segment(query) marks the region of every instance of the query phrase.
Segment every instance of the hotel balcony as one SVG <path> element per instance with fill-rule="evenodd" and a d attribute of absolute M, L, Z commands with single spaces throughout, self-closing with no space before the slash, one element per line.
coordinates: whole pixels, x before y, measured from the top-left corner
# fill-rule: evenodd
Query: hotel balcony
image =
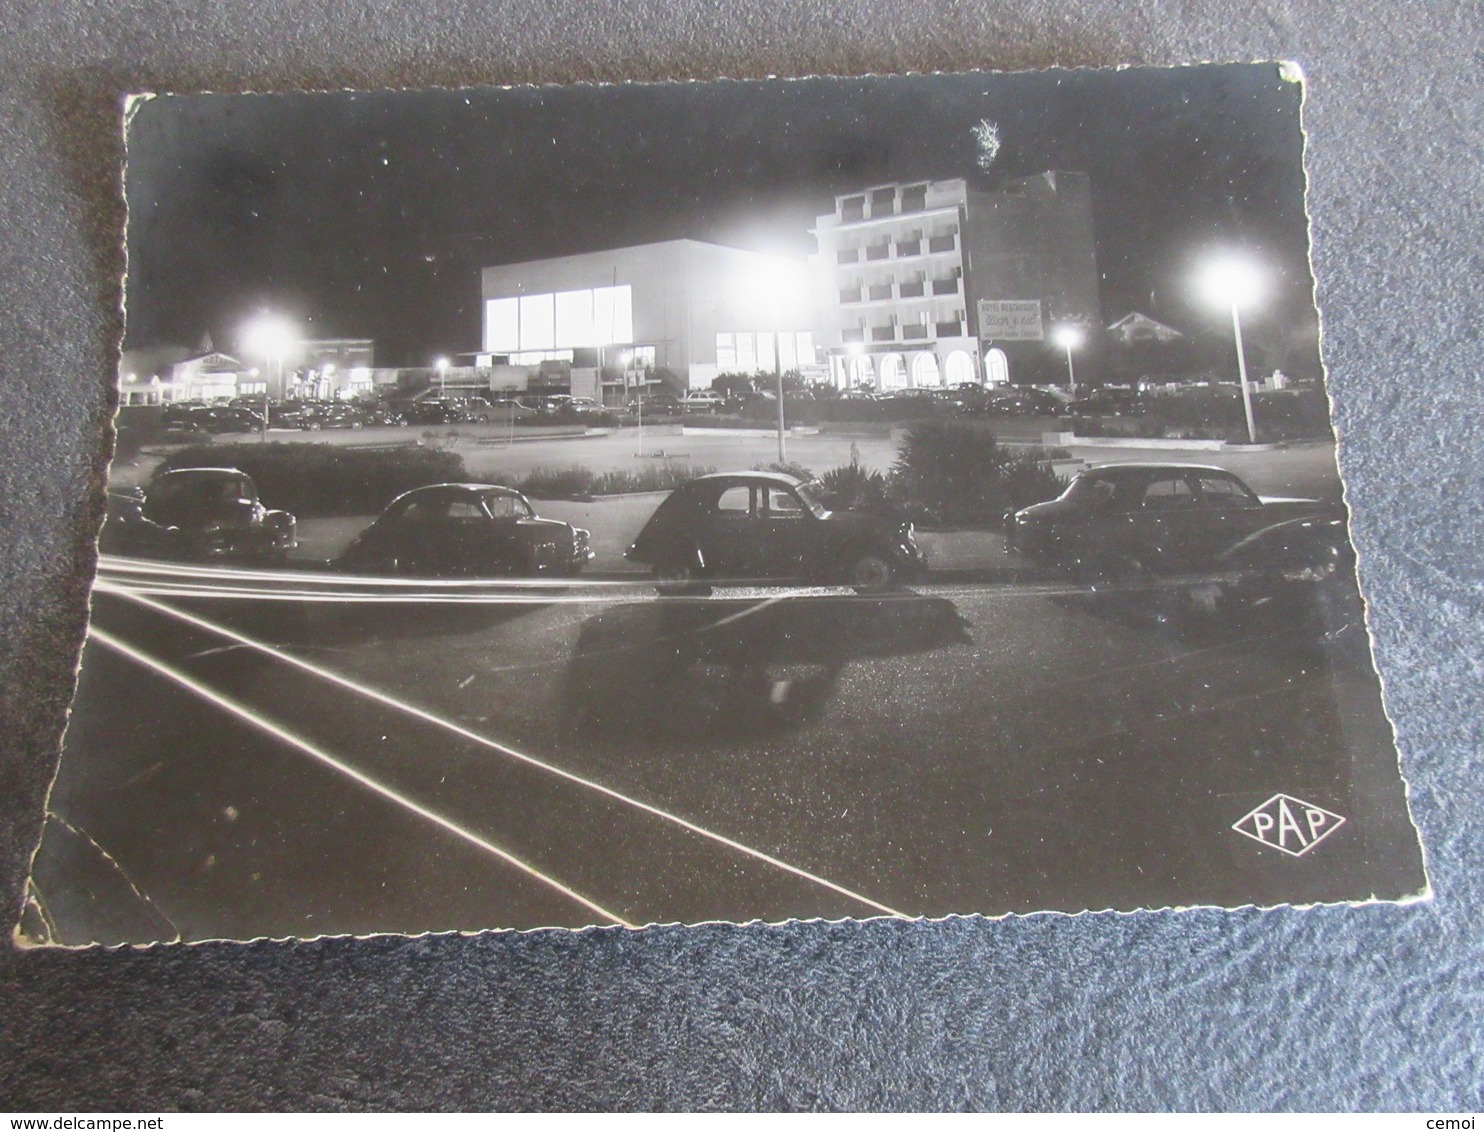
<path fill-rule="evenodd" d="M 856 327 L 858 328 L 843 328 L 841 331 L 841 340 L 845 343 L 861 343 L 865 341 L 865 329 Z"/>
<path fill-rule="evenodd" d="M 936 296 L 957 295 L 960 289 L 960 280 L 956 277 L 948 279 L 936 279 L 932 281 L 932 294 Z"/>
<path fill-rule="evenodd" d="M 854 288 L 842 289 L 839 293 L 839 301 L 843 304 L 858 303 L 863 301 L 863 291 L 859 286 Z"/>
<path fill-rule="evenodd" d="M 901 328 L 901 335 L 904 340 L 924 340 L 928 338 L 929 334 L 929 330 L 928 326 L 921 324 L 904 324 Z"/>
<path fill-rule="evenodd" d="M 949 234 L 940 236 L 931 236 L 928 240 L 928 250 L 930 254 L 950 252 L 956 250 L 957 244 L 956 234 Z"/>
<path fill-rule="evenodd" d="M 868 301 L 884 301 L 893 299 L 893 286 L 889 283 L 884 284 L 872 285 L 866 288 L 866 296 Z"/>
<path fill-rule="evenodd" d="M 936 338 L 954 338 L 967 336 L 967 328 L 965 323 L 960 321 L 936 322 L 935 327 Z"/>
<path fill-rule="evenodd" d="M 926 292 L 926 285 L 924 281 L 919 280 L 908 282 L 903 282 L 898 285 L 898 290 L 900 298 L 919 298 L 924 296 Z"/>
<path fill-rule="evenodd" d="M 837 264 L 849 264 L 859 262 L 860 258 L 860 249 L 856 248 L 842 248 L 837 251 Z"/>
<path fill-rule="evenodd" d="M 898 259 L 922 254 L 922 240 L 920 239 L 898 241 L 895 246 L 895 252 Z"/>
<path fill-rule="evenodd" d="M 865 247 L 865 257 L 867 261 L 878 261 L 888 259 L 891 253 L 891 245 L 884 242 L 878 245 Z"/>
<path fill-rule="evenodd" d="M 874 326 L 870 328 L 870 340 L 874 342 L 890 342 L 896 340 L 896 327 L 893 325 L 885 326 Z"/>

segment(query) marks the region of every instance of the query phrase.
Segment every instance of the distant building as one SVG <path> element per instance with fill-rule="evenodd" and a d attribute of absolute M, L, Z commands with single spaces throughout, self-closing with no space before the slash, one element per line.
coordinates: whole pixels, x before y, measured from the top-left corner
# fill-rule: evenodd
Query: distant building
<path fill-rule="evenodd" d="M 354 338 L 304 339 L 286 360 L 285 395 L 291 398 L 310 399 L 348 398 L 369 394 L 373 391 L 374 340 Z"/>
<path fill-rule="evenodd" d="M 812 309 L 804 296 L 783 307 L 776 301 L 793 276 L 803 296 L 804 265 L 732 247 L 682 239 L 485 268 L 482 273 L 483 342 L 474 365 L 510 374 L 509 366 L 530 371 L 533 388 L 545 374 L 569 372 L 571 392 L 616 401 L 636 385 L 653 381 L 660 370 L 673 374 L 674 392 L 707 387 L 720 373 L 815 367 L 816 351 Z"/>
<path fill-rule="evenodd" d="M 816 282 L 823 297 L 821 331 L 833 381 L 840 386 L 867 384 L 883 390 L 985 381 L 1038 380 L 1061 364 L 1048 341 L 1056 324 L 1100 325 L 1101 317 L 1088 178 L 1084 174 L 1050 171 L 985 190 L 971 188 L 966 179 L 885 184 L 837 196 L 834 211 L 816 219 Z"/>
<path fill-rule="evenodd" d="M 1106 328 L 1107 332 L 1112 339 L 1125 346 L 1140 342 L 1168 343 L 1185 337 L 1182 333 L 1138 311 L 1132 311 Z"/>
<path fill-rule="evenodd" d="M 186 401 L 222 401 L 237 396 L 264 392 L 266 386 L 258 370 L 229 355 L 215 351 L 191 357 L 177 357 L 183 352 L 170 347 L 161 347 L 153 350 L 128 351 L 122 356 L 119 379 L 120 403 L 124 405 L 155 405 Z"/>

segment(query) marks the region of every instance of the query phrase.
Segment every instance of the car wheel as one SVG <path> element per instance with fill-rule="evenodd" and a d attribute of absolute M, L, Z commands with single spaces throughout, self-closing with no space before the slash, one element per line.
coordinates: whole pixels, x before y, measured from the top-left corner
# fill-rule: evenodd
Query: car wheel
<path fill-rule="evenodd" d="M 851 564 L 848 573 L 848 582 L 858 590 L 864 592 L 876 592 L 887 588 L 895 580 L 897 572 L 895 564 L 885 555 L 873 551 L 858 556 Z"/>

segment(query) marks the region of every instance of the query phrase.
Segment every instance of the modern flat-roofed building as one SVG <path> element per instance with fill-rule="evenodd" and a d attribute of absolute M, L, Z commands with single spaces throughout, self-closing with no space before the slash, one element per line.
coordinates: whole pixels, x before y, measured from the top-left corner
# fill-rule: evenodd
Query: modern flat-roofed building
<path fill-rule="evenodd" d="M 987 382 L 1044 380 L 1057 373 L 1058 355 L 1049 342 L 1053 327 L 1066 322 L 1091 330 L 1102 326 L 1088 178 L 1082 173 L 1048 172 L 981 190 L 964 179 L 892 183 L 837 196 L 833 213 L 818 217 L 814 231 L 819 247 L 813 263 L 822 305 L 821 334 L 833 381 L 843 387 L 864 384 L 883 390 Z"/>
<path fill-rule="evenodd" d="M 483 367 L 506 365 L 535 367 L 543 363 L 566 363 L 572 368 L 574 389 L 581 371 L 598 381 L 607 401 L 617 400 L 625 389 L 663 369 L 674 375 L 675 392 L 708 387 L 719 373 L 773 370 L 777 360 L 785 371 L 816 364 L 814 312 L 808 299 L 804 264 L 732 247 L 682 239 L 485 268 L 482 273 L 483 341 L 474 363 Z"/>

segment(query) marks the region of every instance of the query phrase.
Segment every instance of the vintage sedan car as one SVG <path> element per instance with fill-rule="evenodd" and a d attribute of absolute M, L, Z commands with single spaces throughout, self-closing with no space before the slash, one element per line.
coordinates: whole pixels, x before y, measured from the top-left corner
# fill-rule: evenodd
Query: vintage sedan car
<path fill-rule="evenodd" d="M 1007 549 L 1040 564 L 1092 579 L 1127 578 L 1145 574 L 1177 574 L 1215 569 L 1235 546 L 1266 530 L 1293 520 L 1328 515 L 1333 509 L 1313 499 L 1261 498 L 1237 476 L 1219 467 L 1177 464 L 1121 464 L 1091 468 L 1077 475 L 1059 498 L 1019 510 L 1006 517 Z"/>
<path fill-rule="evenodd" d="M 593 558 L 588 531 L 560 521 L 540 518 L 524 495 L 508 487 L 478 483 L 447 483 L 416 488 L 397 497 L 371 526 L 361 533 L 332 564 L 333 568 L 359 572 L 401 574 L 428 577 L 522 577 L 575 575 Z"/>
<path fill-rule="evenodd" d="M 253 480 L 236 468 L 187 468 L 166 472 L 156 477 L 146 490 L 135 489 L 111 494 L 99 546 L 105 553 L 195 561 L 227 560 L 272 564 L 283 562 L 296 544 L 296 519 L 290 512 L 263 507 Z"/>
<path fill-rule="evenodd" d="M 627 558 L 650 566 L 658 580 L 678 585 L 698 579 L 790 579 L 849 584 L 868 590 L 882 589 L 897 581 L 918 580 L 926 571 L 925 559 L 914 538 L 912 524 L 885 517 L 828 509 L 817 485 L 780 473 L 749 472 L 710 474 L 685 484 L 665 499 L 627 551 Z"/>

